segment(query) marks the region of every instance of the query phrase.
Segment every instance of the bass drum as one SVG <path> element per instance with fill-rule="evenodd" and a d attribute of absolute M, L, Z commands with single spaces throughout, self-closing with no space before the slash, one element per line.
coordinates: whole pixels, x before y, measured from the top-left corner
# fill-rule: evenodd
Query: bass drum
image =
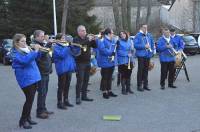
<path fill-rule="evenodd" d="M 180 52 L 179 51 L 177 55 L 176 55 L 175 68 L 180 68 L 182 63 L 182 53 Z"/>
<path fill-rule="evenodd" d="M 94 75 L 97 71 L 97 68 L 93 66 L 92 68 L 91 66 L 90 72 L 90 76 Z"/>
<path fill-rule="evenodd" d="M 150 61 L 149 64 L 148 71 L 150 71 L 154 68 L 155 64 L 154 62 Z"/>

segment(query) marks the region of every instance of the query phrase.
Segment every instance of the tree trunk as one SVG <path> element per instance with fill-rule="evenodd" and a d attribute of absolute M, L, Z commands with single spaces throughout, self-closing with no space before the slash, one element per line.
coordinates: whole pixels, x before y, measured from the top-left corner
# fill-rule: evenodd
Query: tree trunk
<path fill-rule="evenodd" d="M 66 24 L 68 12 L 68 4 L 69 0 L 64 0 L 63 12 L 62 17 L 61 31 L 61 33 L 65 34 L 66 32 Z"/>
<path fill-rule="evenodd" d="M 136 25 L 136 30 L 139 30 L 140 20 L 140 14 L 141 6 L 141 2 L 140 1 L 142 0 L 137 0 L 137 5 L 138 3 L 137 8 L 137 12 Z"/>
<path fill-rule="evenodd" d="M 131 34 L 133 31 L 131 27 L 131 0 L 128 0 L 127 5 L 127 16 L 128 30 Z"/>
<path fill-rule="evenodd" d="M 127 22 L 128 18 L 127 9 L 128 2 L 127 4 L 128 0 L 123 0 L 121 4 L 122 18 L 122 22 L 123 28 L 124 30 L 128 30 L 128 20 Z"/>
<path fill-rule="evenodd" d="M 193 8 L 194 12 L 194 27 L 193 25 L 194 29 L 194 32 L 200 32 L 200 0 L 194 0 L 194 10 Z"/>
<path fill-rule="evenodd" d="M 151 14 L 152 0 L 148 0 L 147 10 L 146 23 L 147 24 L 149 24 L 149 19 Z"/>
<path fill-rule="evenodd" d="M 122 30 L 121 24 L 122 26 L 119 12 L 119 0 L 112 0 L 112 4 L 114 16 L 115 21 L 116 33 L 119 33 L 120 30 Z"/>

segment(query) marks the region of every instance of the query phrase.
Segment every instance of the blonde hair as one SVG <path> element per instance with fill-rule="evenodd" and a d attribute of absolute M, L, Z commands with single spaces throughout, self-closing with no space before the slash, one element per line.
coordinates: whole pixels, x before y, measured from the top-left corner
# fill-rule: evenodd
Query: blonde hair
<path fill-rule="evenodd" d="M 18 48 L 17 42 L 18 44 L 19 42 L 22 38 L 26 38 L 27 37 L 23 34 L 20 34 L 18 33 L 14 35 L 13 38 L 13 44 L 15 48 Z"/>

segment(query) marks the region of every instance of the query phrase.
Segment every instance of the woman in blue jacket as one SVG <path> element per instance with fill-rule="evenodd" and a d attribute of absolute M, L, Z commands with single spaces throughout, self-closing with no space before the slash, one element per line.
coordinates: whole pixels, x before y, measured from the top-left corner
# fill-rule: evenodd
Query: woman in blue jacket
<path fill-rule="evenodd" d="M 35 50 L 33 51 L 28 47 L 26 43 L 26 39 L 25 35 L 21 34 L 15 34 L 13 38 L 14 48 L 13 46 L 12 55 L 13 62 L 12 64 L 12 68 L 13 68 L 15 73 L 16 79 L 24 94 L 25 94 L 26 100 L 24 104 L 22 113 L 21 118 L 19 122 L 19 126 L 24 128 L 25 129 L 30 129 L 32 128 L 31 124 L 32 125 L 38 124 L 37 123 L 31 120 L 31 111 L 37 86 L 38 81 L 42 80 L 41 79 L 40 73 L 37 65 L 35 59 L 39 56 L 39 52 L 40 45 L 37 45 L 37 43 L 34 47 Z"/>
<path fill-rule="evenodd" d="M 133 92 L 130 87 L 131 76 L 133 67 L 133 53 L 132 55 L 133 48 L 133 44 L 129 38 L 128 39 L 128 35 L 125 31 L 121 31 L 119 36 L 121 37 L 117 43 L 117 54 L 118 66 L 121 77 L 120 76 L 122 89 L 122 94 L 127 95 L 129 93 L 133 94 Z"/>
<path fill-rule="evenodd" d="M 56 40 L 58 41 L 55 45 L 53 48 L 53 57 L 57 74 L 58 76 L 58 82 L 57 101 L 57 107 L 60 109 L 67 109 L 67 105 L 69 107 L 73 107 L 72 103 L 71 105 L 68 98 L 69 89 L 72 75 L 73 74 L 71 73 L 75 71 L 76 66 L 75 62 L 74 57 L 73 55 L 77 55 L 80 51 L 80 48 L 71 46 L 63 46 L 59 41 L 65 41 L 65 35 L 60 33 L 56 35 Z"/>
<path fill-rule="evenodd" d="M 165 81 L 168 75 L 168 87 L 172 88 L 176 88 L 173 83 L 174 81 L 174 77 L 175 71 L 174 73 L 175 63 L 175 54 L 172 49 L 173 47 L 175 51 L 177 47 L 178 46 L 174 42 L 170 36 L 170 34 L 169 29 L 165 28 L 163 32 L 163 36 L 159 38 L 157 48 L 159 52 L 160 61 L 161 65 L 161 77 L 160 81 L 161 89 L 165 89 Z"/>
<path fill-rule="evenodd" d="M 110 28 L 106 28 L 104 32 L 104 37 L 100 42 L 99 40 L 98 49 L 99 53 L 97 57 L 97 62 L 99 67 L 101 67 L 101 75 L 102 77 L 100 86 L 103 93 L 103 98 L 108 99 L 110 97 L 114 97 L 118 96 L 114 94 L 111 89 L 112 85 L 112 75 L 114 71 L 114 68 L 116 64 L 116 57 L 115 53 L 116 45 L 116 40 L 113 39 L 113 32 Z"/>

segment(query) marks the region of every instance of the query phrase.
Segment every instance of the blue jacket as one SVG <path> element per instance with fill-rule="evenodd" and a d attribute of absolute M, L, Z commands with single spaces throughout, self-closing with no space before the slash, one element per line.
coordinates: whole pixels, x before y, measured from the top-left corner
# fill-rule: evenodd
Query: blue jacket
<path fill-rule="evenodd" d="M 184 48 L 184 44 L 183 39 L 178 35 L 173 36 L 175 37 L 171 37 L 171 38 L 173 42 L 174 44 L 175 42 L 176 47 L 177 45 L 176 50 L 183 50 Z"/>
<path fill-rule="evenodd" d="M 78 48 L 74 46 L 64 47 L 58 44 L 56 44 L 53 48 L 53 57 L 54 61 L 57 74 L 58 75 L 60 75 L 67 72 L 74 72 L 76 68 L 76 65 L 75 60 L 73 55 L 75 55 L 79 53 L 80 52 L 80 48 Z"/>
<path fill-rule="evenodd" d="M 154 43 L 152 35 L 149 33 L 147 33 L 146 37 L 143 33 L 139 32 L 138 32 L 135 37 L 134 40 L 134 46 L 136 50 L 136 57 L 140 57 L 151 58 L 153 56 L 154 50 Z M 150 45 L 152 52 L 151 52 L 145 48 L 145 46 L 147 42 L 147 40 Z"/>
<path fill-rule="evenodd" d="M 166 47 L 167 42 L 163 36 L 161 37 L 160 37 L 158 41 L 157 47 L 158 53 L 159 51 L 160 62 L 171 62 L 175 61 L 175 56 L 174 56 L 170 53 L 173 53 L 172 50 Z M 170 43 L 175 49 L 176 46 L 172 39 L 170 39 Z"/>
<path fill-rule="evenodd" d="M 118 65 L 127 64 L 129 60 L 129 56 L 127 55 L 132 54 L 132 46 L 131 48 L 132 43 L 130 39 L 127 40 L 127 41 L 123 39 L 120 39 L 117 44 L 118 44 L 117 47 L 117 55 Z M 130 57 L 131 61 L 132 63 L 133 61 L 133 55 Z"/>
<path fill-rule="evenodd" d="M 23 53 L 13 48 L 12 53 L 12 57 L 13 61 L 12 63 L 12 67 L 15 71 L 15 73 L 16 79 L 19 85 L 22 89 L 41 80 L 41 77 L 40 72 L 36 63 L 35 59 L 40 56 L 39 53 L 40 52 L 31 51 L 31 52 L 27 54 L 28 53 Z"/>
<path fill-rule="evenodd" d="M 97 60 L 98 66 L 102 68 L 106 68 L 115 66 L 117 62 L 116 54 L 115 53 L 115 57 L 114 61 L 111 61 L 111 58 L 112 54 L 114 51 L 116 45 L 116 41 L 114 40 L 109 40 L 108 38 L 104 37 L 103 40 L 99 41 L 98 48 L 99 54 L 98 52 Z"/>

